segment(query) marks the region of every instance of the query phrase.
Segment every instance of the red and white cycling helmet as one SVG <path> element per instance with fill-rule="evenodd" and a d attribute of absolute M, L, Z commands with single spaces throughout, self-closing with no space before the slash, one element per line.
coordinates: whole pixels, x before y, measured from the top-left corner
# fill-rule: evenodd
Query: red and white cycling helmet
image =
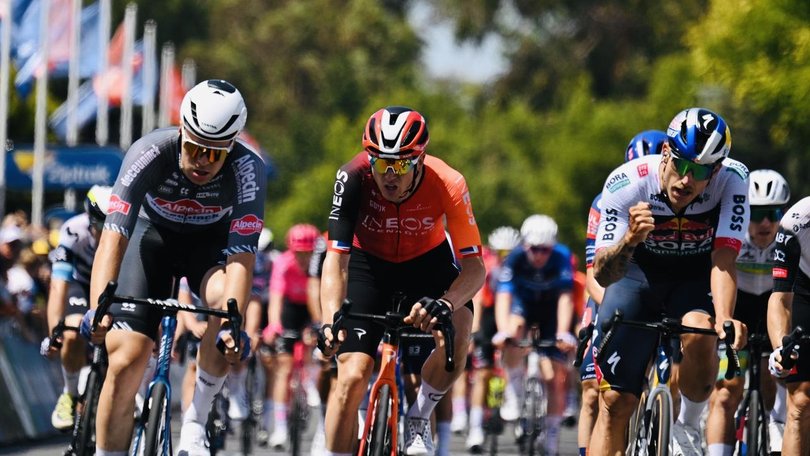
<path fill-rule="evenodd" d="M 308 224 L 296 224 L 289 229 L 286 236 L 286 244 L 288 249 L 294 252 L 311 252 L 314 250 L 317 240 L 320 236 L 320 231 L 314 225 Z"/>
<path fill-rule="evenodd" d="M 397 159 L 413 158 L 424 153 L 429 140 L 429 134 L 426 120 L 420 113 L 407 107 L 397 106 L 382 108 L 374 113 L 368 120 L 364 130 L 362 141 L 363 148 L 374 157 L 382 158 Z"/>

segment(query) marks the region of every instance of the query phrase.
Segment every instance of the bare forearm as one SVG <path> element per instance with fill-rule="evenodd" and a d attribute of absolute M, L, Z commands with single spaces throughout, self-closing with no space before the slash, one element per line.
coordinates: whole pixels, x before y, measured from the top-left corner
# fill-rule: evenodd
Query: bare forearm
<path fill-rule="evenodd" d="M 321 322 L 321 307 L 319 299 L 320 291 L 320 279 L 313 277 L 309 277 L 307 283 L 307 305 L 310 316 L 313 322 Z"/>
<path fill-rule="evenodd" d="M 736 281 L 736 269 L 724 270 L 714 267 L 711 273 L 711 289 L 715 312 L 716 320 L 722 322 L 733 318 L 737 292 Z"/>
<path fill-rule="evenodd" d="M 768 302 L 767 319 L 767 327 L 770 340 L 773 347 L 778 347 L 782 345 L 782 338 L 790 332 L 790 326 L 792 310 L 793 293 L 789 292 L 773 292 L 770 297 Z"/>
<path fill-rule="evenodd" d="M 236 299 L 240 314 L 244 316 L 248 303 L 252 286 L 253 270 L 253 266 L 255 263 L 255 255 L 251 253 L 239 253 L 229 256 L 227 262 L 225 271 L 226 275 L 223 308 L 228 299 L 232 298 Z"/>
<path fill-rule="evenodd" d="M 346 294 L 346 286 L 348 278 L 348 268 L 349 256 L 331 252 L 327 252 L 323 267 L 323 271 L 321 279 L 321 314 L 323 323 L 332 323 L 334 313 L 338 311 Z"/>
<path fill-rule="evenodd" d="M 456 310 L 463 306 L 475 296 L 484 284 L 486 273 L 483 263 L 480 257 L 461 260 L 461 267 L 462 269 L 459 275 L 453 282 L 446 293 L 442 297 L 451 302 Z"/>
<path fill-rule="evenodd" d="M 90 307 L 94 310 L 98 305 L 98 299 L 109 281 L 117 280 L 121 265 L 128 243 L 128 239 L 116 232 L 104 230 L 101 237 L 95 256 L 91 278 L 90 295 Z"/>
<path fill-rule="evenodd" d="M 599 250 L 595 256 L 593 270 L 594 276 L 599 285 L 606 287 L 622 278 L 626 274 L 628 264 L 633 254 L 635 247 L 628 243 L 623 239 L 618 244 Z"/>
<path fill-rule="evenodd" d="M 69 284 L 63 280 L 56 279 L 52 279 L 49 292 L 47 307 L 47 314 L 48 332 L 51 333 L 53 329 L 63 317 L 65 312 L 65 308 L 68 286 Z"/>
<path fill-rule="evenodd" d="M 574 305 L 571 293 L 567 292 L 562 294 L 558 300 L 557 319 L 557 332 L 559 333 L 571 331 L 572 323 L 573 319 Z"/>
<path fill-rule="evenodd" d="M 508 292 L 500 292 L 496 294 L 495 308 L 496 326 L 498 331 L 507 331 L 509 327 L 509 318 L 511 307 L 511 294 Z"/>

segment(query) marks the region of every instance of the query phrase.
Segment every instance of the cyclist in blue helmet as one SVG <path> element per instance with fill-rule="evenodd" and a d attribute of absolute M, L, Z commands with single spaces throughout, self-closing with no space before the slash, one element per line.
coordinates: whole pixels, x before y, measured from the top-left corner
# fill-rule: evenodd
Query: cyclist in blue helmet
<path fill-rule="evenodd" d="M 590 351 L 586 351 L 583 362 L 580 368 L 580 376 L 582 393 L 578 424 L 578 446 L 582 455 L 588 444 L 598 411 L 598 386 L 592 358 Z M 586 289 L 589 297 L 582 318 L 580 327 L 587 327 L 592 321 L 595 316 L 604 294 L 604 289 L 595 279 L 593 273 L 593 262 L 596 233 L 601 216 L 601 208 L 600 203 L 602 196 L 601 191 L 594 199 L 589 211 L 586 238 Z M 624 160 L 626 162 L 645 156 L 653 154 L 660 154 L 664 143 L 668 140 L 667 134 L 659 130 L 648 130 L 637 133 L 630 141 L 625 149 Z"/>
<path fill-rule="evenodd" d="M 606 288 L 598 313 L 599 320 L 608 320 L 616 310 L 623 311 L 625 319 L 659 320 L 663 316 L 681 319 L 685 325 L 714 329 L 724 337 L 723 322 L 731 321 L 735 329 L 732 347 L 739 350 L 746 342 L 747 326 L 733 317 L 736 301 L 737 279 L 733 272 L 749 225 L 748 170 L 744 163 L 728 158 L 731 140 L 729 127 L 722 117 L 705 108 L 693 107 L 679 112 L 670 122 L 660 155 L 652 155 L 631 161 L 615 169 L 605 181 L 593 265 L 594 278 Z M 656 334 L 621 326 L 614 334 L 610 347 L 597 354 L 595 370 L 600 386 L 599 414 L 593 430 L 589 452 L 593 456 L 623 454 L 626 447 L 625 430 L 642 390 L 646 367 L 655 350 Z M 683 356 L 679 369 L 680 410 L 672 431 L 673 454 L 702 454 L 701 416 L 717 376 L 717 339 L 709 336 L 690 335 L 680 337 Z M 597 333 L 594 344 L 598 346 L 602 335 Z"/>

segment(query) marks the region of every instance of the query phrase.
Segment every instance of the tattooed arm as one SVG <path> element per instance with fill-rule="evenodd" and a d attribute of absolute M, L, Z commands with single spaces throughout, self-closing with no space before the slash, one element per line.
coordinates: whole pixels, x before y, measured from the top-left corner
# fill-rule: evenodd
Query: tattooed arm
<path fill-rule="evenodd" d="M 653 218 L 649 203 L 639 202 L 629 209 L 628 229 L 620 241 L 614 245 L 596 251 L 594 262 L 594 276 L 599 284 L 606 287 L 623 277 L 627 270 L 627 266 L 636 246 L 645 240 L 647 236 L 655 227 Z M 611 215 L 608 210 L 607 216 Z"/>

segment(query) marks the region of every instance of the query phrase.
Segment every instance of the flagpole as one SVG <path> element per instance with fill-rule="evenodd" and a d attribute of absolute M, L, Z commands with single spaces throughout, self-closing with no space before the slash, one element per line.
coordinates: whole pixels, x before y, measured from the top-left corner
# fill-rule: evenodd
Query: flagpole
<path fill-rule="evenodd" d="M 66 143 L 70 146 L 75 146 L 78 141 L 78 131 L 76 111 L 78 106 L 78 89 L 79 83 L 80 41 L 82 21 L 81 18 L 82 0 L 72 0 L 70 43 L 68 75 L 67 109 L 67 116 Z"/>
<path fill-rule="evenodd" d="M 182 67 L 181 74 L 182 81 L 185 88 L 190 88 L 196 86 L 196 62 L 192 59 L 185 59 Z"/>
<path fill-rule="evenodd" d="M 157 23 L 151 19 L 146 22 L 144 27 L 143 46 L 143 77 L 144 99 L 142 105 L 142 123 L 141 134 L 144 135 L 151 131 L 155 128 L 155 94 L 153 89 L 155 84 L 154 75 L 155 75 L 156 43 Z"/>
<path fill-rule="evenodd" d="M 11 149 L 7 143 L 7 128 L 9 99 L 11 31 L 13 24 L 11 17 L 12 10 L 11 0 L 0 2 L 1 15 L 4 19 L 4 23 L 0 40 L 0 216 L 5 215 L 6 183 L 6 178 L 5 174 L 6 164 L 6 155 Z"/>
<path fill-rule="evenodd" d="M 31 223 L 35 226 L 42 226 L 42 220 L 44 197 L 44 177 L 47 122 L 47 99 L 49 44 L 49 22 L 50 0 L 40 0 L 40 27 L 39 31 L 40 43 L 40 54 L 41 62 L 44 62 L 44 69 L 36 84 L 36 103 L 35 122 L 34 155 L 32 182 L 32 196 Z"/>
<path fill-rule="evenodd" d="M 106 75 L 109 69 L 109 48 L 111 21 L 111 13 L 110 0 L 99 0 L 99 30 L 100 56 L 99 75 Z M 96 143 L 101 146 L 107 145 L 109 136 L 108 127 L 108 94 L 104 84 L 101 84 L 102 87 L 97 94 L 96 131 Z"/>
<path fill-rule="evenodd" d="M 121 111 L 119 145 L 121 149 L 127 150 L 131 144 L 132 140 L 132 128 L 133 92 L 132 88 L 133 74 L 133 64 L 135 33 L 135 29 L 137 14 L 137 5 L 134 3 L 130 3 L 126 6 L 124 29 L 124 47 L 122 61 L 123 86 L 120 109 Z"/>
<path fill-rule="evenodd" d="M 172 42 L 167 42 L 162 46 L 161 57 L 161 61 L 159 103 L 158 126 L 164 128 L 170 126 L 170 107 L 169 105 L 171 96 L 170 92 L 171 88 L 170 78 L 175 59 L 174 46 Z"/>

